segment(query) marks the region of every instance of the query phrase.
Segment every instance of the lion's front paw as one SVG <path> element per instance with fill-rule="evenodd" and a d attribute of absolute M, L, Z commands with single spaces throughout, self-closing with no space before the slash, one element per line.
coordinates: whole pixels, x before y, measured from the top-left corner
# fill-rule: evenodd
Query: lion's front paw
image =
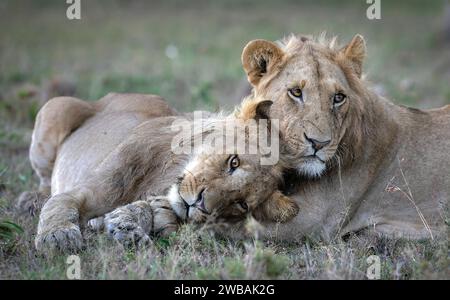
<path fill-rule="evenodd" d="M 64 252 L 62 253 L 72 252 L 76 252 L 82 249 L 83 242 L 81 232 L 78 226 L 73 223 L 71 226 L 55 228 L 38 234 L 35 239 L 35 243 L 36 249 L 40 252 L 47 253 Z"/>
<path fill-rule="evenodd" d="M 106 214 L 104 220 L 104 226 L 108 235 L 125 246 L 134 246 L 132 245 L 142 246 L 146 245 L 150 242 L 150 238 L 148 235 L 152 228 L 152 222 L 153 218 L 150 205 L 145 201 L 136 201 L 136 202 L 120 207 L 110 213 Z"/>
<path fill-rule="evenodd" d="M 126 247 L 139 246 L 144 246 L 149 244 L 151 240 L 150 238 L 137 222 L 130 221 L 124 220 L 119 217 L 113 218 L 107 215 L 105 218 L 105 227 L 107 232 L 109 236 L 120 243 Z"/>
<path fill-rule="evenodd" d="M 104 217 L 99 217 L 92 219 L 88 221 L 88 228 L 94 231 L 100 231 L 104 229 Z"/>

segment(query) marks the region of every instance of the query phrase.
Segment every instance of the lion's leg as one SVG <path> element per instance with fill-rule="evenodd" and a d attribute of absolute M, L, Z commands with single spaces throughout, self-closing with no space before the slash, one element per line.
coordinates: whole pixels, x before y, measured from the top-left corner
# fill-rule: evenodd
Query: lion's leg
<path fill-rule="evenodd" d="M 87 119 L 95 114 L 95 110 L 91 104 L 80 99 L 69 97 L 59 97 L 49 100 L 38 113 L 30 147 L 30 160 L 33 168 L 39 176 L 40 180 L 39 192 L 50 194 L 51 184 L 51 176 L 58 149 L 67 136 L 69 135 Z"/>
<path fill-rule="evenodd" d="M 421 239 L 431 239 L 442 236 L 445 231 L 441 228 L 434 227 L 430 228 L 419 222 L 415 223 L 411 222 L 392 221 L 381 224 L 377 224 L 370 228 L 374 233 L 385 236 L 391 238 L 403 238 L 420 240 Z"/>
<path fill-rule="evenodd" d="M 90 218 L 107 213 L 119 205 L 117 201 L 114 203 L 106 201 L 106 194 L 101 190 L 97 190 L 86 186 L 75 189 L 69 192 L 55 195 L 50 198 L 44 205 L 41 211 L 35 243 L 37 250 L 43 252 L 52 252 L 56 250 L 64 252 L 81 250 L 82 245 L 82 237 L 79 223 L 83 224 Z"/>
<path fill-rule="evenodd" d="M 24 192 L 18 199 L 17 207 L 22 211 L 29 211 L 33 213 L 33 208 L 39 208 L 51 193 L 51 178 L 54 164 L 57 154 L 58 149 L 67 136 L 69 135 L 87 119 L 93 115 L 95 111 L 92 105 L 79 99 L 68 97 L 58 97 L 50 100 L 42 107 L 37 116 L 33 133 L 29 156 L 32 167 L 38 176 L 40 181 L 38 191 Z"/>
<path fill-rule="evenodd" d="M 79 210 L 86 197 L 84 194 L 79 195 L 71 192 L 53 196 L 45 203 L 41 211 L 38 226 L 37 235 L 35 239 L 35 245 L 38 251 L 45 252 L 52 252 L 56 250 L 63 252 L 80 250 L 82 246 L 82 237 L 79 225 L 79 219 L 80 217 Z"/>

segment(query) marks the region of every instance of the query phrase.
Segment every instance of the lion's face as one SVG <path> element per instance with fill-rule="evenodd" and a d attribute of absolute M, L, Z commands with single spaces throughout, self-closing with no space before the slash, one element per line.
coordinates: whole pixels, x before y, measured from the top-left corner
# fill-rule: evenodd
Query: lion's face
<path fill-rule="evenodd" d="M 173 185 L 169 193 L 170 202 L 179 217 L 198 223 L 204 222 L 208 217 L 231 223 L 245 219 L 248 214 L 253 214 L 256 218 L 265 220 L 269 218 L 274 221 L 284 222 L 294 216 L 298 212 L 295 203 L 287 197 L 278 192 L 278 184 L 280 177 L 278 171 L 266 166 L 261 166 L 258 158 L 251 155 L 228 155 L 200 154 L 195 157 L 186 167 L 184 172 L 178 183 Z M 272 202 L 278 207 L 270 212 L 263 211 L 267 201 Z"/>
<path fill-rule="evenodd" d="M 185 168 L 177 183 L 172 186 L 169 192 L 169 200 L 174 210 L 180 218 L 198 223 L 203 222 L 211 218 L 222 222 L 233 223 L 245 219 L 247 215 L 251 215 L 260 221 L 286 222 L 297 214 L 298 208 L 295 202 L 281 193 L 278 189 L 281 182 L 283 168 L 280 162 L 274 165 L 261 165 L 261 154 L 218 154 L 212 149 L 206 148 L 195 154 Z M 256 102 L 247 102 L 246 108 L 241 110 L 240 115 L 253 116 L 259 112 L 258 118 L 262 118 L 263 111 L 270 101 Z"/>
<path fill-rule="evenodd" d="M 270 42 L 261 40 L 250 42 L 244 50 L 242 59 L 250 81 L 254 86 L 255 95 L 274 101 L 270 113 L 270 118 L 279 120 L 286 154 L 289 159 L 296 164 L 298 171 L 306 176 L 319 177 L 326 169 L 327 164 L 335 157 L 344 136 L 350 123 L 348 118 L 359 105 L 357 96 L 351 87 L 352 76 L 359 77 L 361 65 L 357 62 L 364 56 L 364 42 L 360 36 L 356 36 L 351 44 L 339 50 L 334 50 L 333 46 L 324 46 L 304 38 L 292 37 L 282 48 Z"/>

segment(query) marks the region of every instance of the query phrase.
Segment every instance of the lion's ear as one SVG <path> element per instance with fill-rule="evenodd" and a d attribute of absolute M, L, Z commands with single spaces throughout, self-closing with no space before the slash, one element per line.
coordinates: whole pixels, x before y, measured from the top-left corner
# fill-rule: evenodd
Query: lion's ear
<path fill-rule="evenodd" d="M 362 67 L 364 59 L 366 55 L 366 44 L 364 39 L 362 35 L 358 34 L 355 35 L 350 43 L 341 49 L 339 54 L 343 56 L 347 60 L 351 62 L 354 70 L 358 77 L 361 77 L 362 73 Z"/>
<path fill-rule="evenodd" d="M 252 98 L 246 98 L 241 104 L 237 110 L 237 114 L 235 116 L 240 119 L 246 120 L 251 119 L 257 120 L 264 119 L 269 119 L 270 111 L 273 101 L 269 100 L 260 100 Z"/>
<path fill-rule="evenodd" d="M 248 81 L 255 87 L 259 82 L 262 77 L 273 69 L 274 66 L 281 62 L 284 54 L 283 50 L 274 43 L 266 40 L 253 40 L 246 45 L 243 50 L 241 58 L 242 64 L 245 71 L 248 77 Z"/>
<path fill-rule="evenodd" d="M 255 115 L 254 119 L 258 120 L 261 119 L 269 119 L 270 111 L 270 109 L 273 103 L 273 101 L 269 100 L 265 100 L 258 102 L 258 103 L 255 110 Z"/>
<path fill-rule="evenodd" d="M 268 200 L 267 200 L 256 209 L 253 214 L 256 219 L 260 221 L 270 221 L 283 223 L 289 221 L 297 215 L 299 211 L 299 207 L 294 200 L 284 195 L 278 190 L 272 194 Z"/>

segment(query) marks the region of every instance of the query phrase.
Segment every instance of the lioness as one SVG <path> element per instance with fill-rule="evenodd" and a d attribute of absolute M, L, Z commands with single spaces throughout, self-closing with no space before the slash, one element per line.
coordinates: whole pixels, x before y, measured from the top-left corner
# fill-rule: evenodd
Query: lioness
<path fill-rule="evenodd" d="M 248 43 L 242 52 L 242 63 L 255 96 L 275 101 L 270 110 L 270 117 L 280 121 L 280 129 L 284 142 L 283 155 L 302 176 L 293 176 L 296 188 L 291 196 L 300 207 L 300 212 L 292 222 L 276 228 L 279 237 L 289 239 L 316 234 L 329 239 L 370 228 L 381 234 L 414 238 L 433 238 L 446 232 L 445 218 L 450 190 L 450 106 L 432 110 L 419 110 L 394 104 L 375 93 L 364 78 L 362 68 L 366 50 L 365 41 L 361 35 L 356 35 L 349 44 L 339 47 L 335 38 L 327 40 L 322 36 L 317 39 L 311 37 L 291 36 L 277 44 L 266 40 L 255 40 Z M 302 177 L 309 177 L 306 183 Z"/>
<path fill-rule="evenodd" d="M 204 222 L 208 215 L 223 221 L 232 222 L 244 219 L 246 215 L 251 214 L 259 221 L 285 222 L 291 219 L 298 211 L 297 204 L 277 190 L 282 178 L 283 162 L 266 166 L 260 164 L 261 154 L 217 154 L 206 149 L 195 149 L 194 155 L 175 154 L 172 150 L 172 140 L 177 133 L 172 130 L 171 126 L 177 116 L 154 118 L 143 116 L 141 112 L 128 109 L 110 111 L 103 108 L 84 121 L 76 130 L 69 134 L 57 149 L 51 180 L 52 195 L 44 205 L 39 218 L 38 231 L 35 241 L 37 249 L 44 252 L 56 250 L 78 250 L 82 245 L 82 238 L 79 226 L 90 219 L 107 213 L 117 207 L 140 199 L 148 194 L 159 195 L 167 194 L 167 199 L 179 219 Z M 247 101 L 237 113 L 227 117 L 213 116 L 207 119 L 209 123 L 214 124 L 230 119 L 238 119 L 244 123 L 254 119 L 266 118 L 266 112 L 272 101 Z M 146 238 L 141 228 L 131 234 Z M 111 231 L 119 231 L 125 223 L 121 222 Z M 44 120 L 39 121 L 51 127 L 52 119 Z M 167 224 L 173 227 L 173 219 L 170 215 Z M 157 230 L 165 230 L 164 224 L 158 226 Z M 38 125 L 34 131 L 43 131 Z M 33 143 L 40 143 L 38 139 L 34 138 Z M 141 202 L 141 208 L 145 208 L 145 204 Z M 118 234 L 119 240 L 124 234 Z"/>

